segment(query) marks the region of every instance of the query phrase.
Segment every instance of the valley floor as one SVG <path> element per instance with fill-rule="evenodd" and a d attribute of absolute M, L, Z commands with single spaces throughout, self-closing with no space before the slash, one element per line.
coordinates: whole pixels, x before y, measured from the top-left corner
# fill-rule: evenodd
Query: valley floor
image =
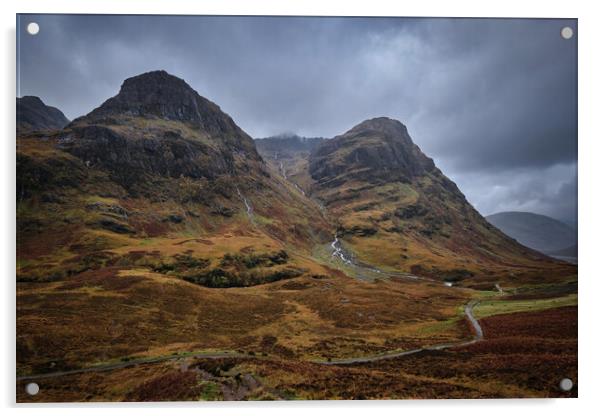
<path fill-rule="evenodd" d="M 17 397 L 18 402 L 105 401 L 350 399 L 528 397 L 577 397 L 577 386 L 570 392 L 559 391 L 558 382 L 566 376 L 577 382 L 577 278 L 556 279 L 553 283 L 516 287 L 497 286 L 497 290 L 477 290 L 446 286 L 441 283 L 397 276 L 367 281 L 348 277 L 336 269 L 337 259 L 330 259 L 329 276 L 318 274 L 245 288 L 209 289 L 142 268 L 112 268 L 85 272 L 67 282 L 18 283 L 18 334 Z M 24 386 L 35 381 L 42 388 L 37 396 L 27 396 Z"/>
<path fill-rule="evenodd" d="M 488 337 L 484 341 L 465 347 L 443 351 L 426 351 L 410 356 L 389 359 L 371 363 L 348 365 L 326 365 L 297 360 L 272 357 L 243 357 L 205 358 L 184 357 L 164 362 L 143 364 L 111 371 L 76 374 L 39 380 L 42 390 L 38 396 L 28 398 L 24 392 L 25 380 L 18 382 L 18 401 L 122 401 L 203 400 L 391 399 L 444 398 L 570 397 L 577 397 L 577 387 L 566 393 L 559 390 L 557 380 L 568 377 L 576 381 L 576 307 L 562 307 L 527 313 L 514 313 L 483 319 L 482 324 Z M 539 325 L 542 321 L 555 323 L 545 326 Z"/>

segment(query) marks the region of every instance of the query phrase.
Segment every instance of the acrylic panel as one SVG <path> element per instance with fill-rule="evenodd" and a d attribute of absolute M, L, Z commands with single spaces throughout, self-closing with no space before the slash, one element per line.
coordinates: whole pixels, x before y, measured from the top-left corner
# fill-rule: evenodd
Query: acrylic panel
<path fill-rule="evenodd" d="M 17 230 L 16 308 L 16 389 L 18 402 L 311 400 L 577 397 L 577 19 L 544 19 L 252 16 L 17 15 L 16 180 Z"/>

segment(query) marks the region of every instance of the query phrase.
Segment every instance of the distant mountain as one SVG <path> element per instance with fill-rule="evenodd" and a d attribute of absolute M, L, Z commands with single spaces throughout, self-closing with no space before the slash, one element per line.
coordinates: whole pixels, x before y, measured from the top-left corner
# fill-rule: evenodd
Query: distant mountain
<path fill-rule="evenodd" d="M 17 130 L 18 134 L 41 130 L 50 130 L 61 129 L 70 122 L 58 108 L 45 105 L 39 97 L 33 96 L 25 96 L 16 99 L 16 104 Z"/>
<path fill-rule="evenodd" d="M 562 257 L 577 257 L 578 253 L 578 245 L 576 244 L 571 246 L 563 249 L 551 251 L 546 254 L 548 254 L 553 256 Z"/>
<path fill-rule="evenodd" d="M 526 212 L 501 212 L 486 217 L 488 221 L 509 236 L 515 239 L 526 246 L 547 254 L 553 254 L 559 250 L 564 250 L 576 245 L 577 241 L 577 234 L 576 230 L 564 223 L 548 216 Z"/>

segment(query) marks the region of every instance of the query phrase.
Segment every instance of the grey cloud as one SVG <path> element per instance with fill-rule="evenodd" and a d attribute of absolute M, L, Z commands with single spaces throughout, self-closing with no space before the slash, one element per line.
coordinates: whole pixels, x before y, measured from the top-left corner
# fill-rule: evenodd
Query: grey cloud
<path fill-rule="evenodd" d="M 576 163 L 554 165 L 537 171 L 523 168 L 490 173 L 489 172 L 456 174 L 455 179 L 458 185 L 469 197 L 474 206 L 484 215 L 488 215 L 502 211 L 522 211 L 539 213 L 571 223 L 575 221 L 577 214 L 577 168 Z"/>

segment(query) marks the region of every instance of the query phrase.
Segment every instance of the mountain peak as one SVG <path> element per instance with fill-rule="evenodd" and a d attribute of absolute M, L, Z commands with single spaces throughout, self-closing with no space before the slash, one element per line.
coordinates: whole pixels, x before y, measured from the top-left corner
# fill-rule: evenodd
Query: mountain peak
<path fill-rule="evenodd" d="M 72 122 L 67 128 L 66 134 L 73 140 L 63 144 L 64 149 L 84 160 L 118 173 L 120 184 L 127 189 L 145 189 L 149 177 L 158 176 L 166 177 L 213 178 L 225 175 L 243 175 L 255 170 L 264 174 L 261 158 L 257 152 L 252 138 L 215 104 L 200 95 L 183 80 L 163 71 L 153 71 L 126 79 L 121 86 L 119 93 L 88 114 Z"/>
<path fill-rule="evenodd" d="M 405 125 L 396 119 L 392 119 L 387 117 L 375 117 L 377 118 L 368 119 L 360 123 L 352 128 L 349 132 L 357 132 L 366 130 L 375 131 L 393 136 L 404 136 L 408 135 L 407 129 Z"/>
<path fill-rule="evenodd" d="M 38 96 L 24 96 L 16 99 L 17 131 L 19 134 L 38 130 L 50 130 L 63 128 L 69 121 L 61 111 L 55 107 L 47 106 Z"/>
<path fill-rule="evenodd" d="M 340 181 L 339 175 L 345 175 L 360 176 L 355 179 L 380 181 L 386 178 L 397 177 L 404 181 L 431 171 L 435 168 L 433 161 L 422 153 L 418 146 L 413 143 L 405 125 L 396 120 L 385 117 L 379 117 L 363 121 L 342 135 L 326 141 L 314 151 L 310 168 L 310 174 L 314 179 L 330 181 L 335 178 Z"/>
<path fill-rule="evenodd" d="M 169 120 L 188 122 L 199 126 L 206 130 L 218 131 L 231 129 L 234 123 L 217 105 L 201 96 L 188 84 L 184 80 L 170 74 L 163 70 L 144 73 L 127 79 L 122 83 L 119 93 L 106 101 L 99 107 L 84 117 L 87 122 L 97 122 L 101 120 L 124 116 L 128 117 L 158 118 Z"/>
<path fill-rule="evenodd" d="M 154 95 L 153 98 L 159 100 L 168 98 L 167 92 L 178 92 L 188 94 L 192 93 L 196 95 L 196 91 L 182 79 L 170 74 L 163 70 L 152 71 L 128 78 L 123 82 L 120 90 L 120 94 L 140 94 L 143 96 Z"/>
<path fill-rule="evenodd" d="M 22 103 L 29 103 L 39 105 L 45 105 L 41 99 L 37 96 L 23 96 L 23 97 L 16 99 Z"/>

